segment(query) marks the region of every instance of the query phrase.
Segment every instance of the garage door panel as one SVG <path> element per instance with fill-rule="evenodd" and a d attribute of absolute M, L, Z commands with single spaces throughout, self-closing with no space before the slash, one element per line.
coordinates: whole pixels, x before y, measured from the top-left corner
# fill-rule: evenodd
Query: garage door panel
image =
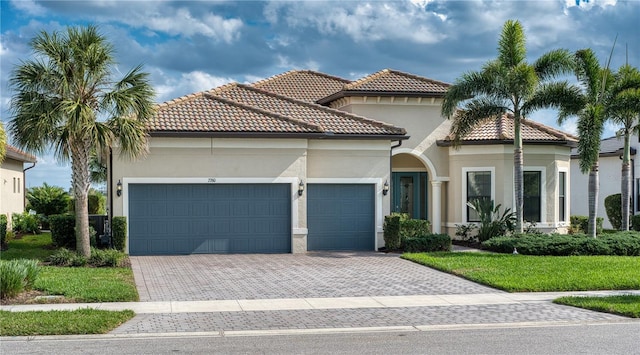
<path fill-rule="evenodd" d="M 373 250 L 375 246 L 375 185 L 369 184 L 308 184 L 307 191 L 308 250 Z"/>
<path fill-rule="evenodd" d="M 291 217 L 290 184 L 230 184 L 202 185 L 190 184 L 182 185 L 160 184 L 130 184 L 129 189 L 129 227 L 130 235 L 129 250 L 132 255 L 211 253 L 291 253 Z"/>

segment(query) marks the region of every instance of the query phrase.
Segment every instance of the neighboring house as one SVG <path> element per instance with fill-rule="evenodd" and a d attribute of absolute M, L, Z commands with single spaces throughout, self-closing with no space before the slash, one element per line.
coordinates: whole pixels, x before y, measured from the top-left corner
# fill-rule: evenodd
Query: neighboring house
<path fill-rule="evenodd" d="M 0 165 L 0 214 L 8 215 L 9 225 L 11 227 L 11 217 L 13 213 L 22 213 L 25 209 L 25 188 L 26 184 L 25 179 L 25 163 L 36 163 L 36 157 L 30 154 L 24 152 L 10 145 L 6 145 L 6 155 L 4 160 Z"/>
<path fill-rule="evenodd" d="M 606 197 L 613 194 L 621 193 L 621 172 L 622 162 L 621 158 L 623 151 L 624 142 L 623 137 L 610 137 L 601 141 L 599 160 L 599 188 L 597 216 L 603 217 L 604 221 L 603 227 L 609 229 L 613 228 L 607 217 L 604 202 Z M 583 191 L 583 193 L 574 193 L 571 197 L 571 203 L 572 215 L 577 215 L 588 216 L 588 174 L 582 174 L 579 167 L 579 158 L 577 150 L 573 149 L 571 159 L 571 185 L 575 191 Z M 631 150 L 631 162 L 630 166 L 631 172 L 631 213 L 635 214 L 640 211 L 640 205 L 638 195 L 640 191 L 640 177 L 636 173 L 640 168 L 640 163 L 636 158 L 636 153 L 640 143 L 639 135 L 633 135 L 630 140 Z"/>
<path fill-rule="evenodd" d="M 474 215 L 467 212 L 466 199 L 487 196 L 504 206 L 513 206 L 513 174 L 512 121 L 507 117 L 481 125 L 457 149 L 450 146 L 449 134 L 450 121 L 440 116 L 442 100 L 449 84 L 397 71 L 386 69 L 353 82 L 313 71 L 292 71 L 248 85 L 230 84 L 208 91 L 185 96 L 157 106 L 157 115 L 148 125 L 151 137 L 148 157 L 134 162 L 119 159 L 117 146 L 113 151 L 110 188 L 121 193 L 111 195 L 112 214 L 127 217 L 129 231 L 128 252 L 134 255 L 200 253 L 261 253 L 304 252 L 318 250 L 374 250 L 384 245 L 382 226 L 384 216 L 393 211 L 409 213 L 412 217 L 431 220 L 433 232 L 455 233 L 455 224 L 474 222 Z M 568 219 L 568 177 L 571 146 L 575 145 L 575 138 L 560 131 L 526 120 L 523 129 L 525 143 L 525 179 L 527 183 L 527 215 L 545 230 L 563 230 Z"/>

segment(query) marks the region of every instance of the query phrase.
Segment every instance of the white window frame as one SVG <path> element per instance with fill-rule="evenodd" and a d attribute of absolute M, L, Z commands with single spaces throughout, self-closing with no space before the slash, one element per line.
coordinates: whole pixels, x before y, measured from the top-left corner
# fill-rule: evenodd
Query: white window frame
<path fill-rule="evenodd" d="M 547 224 L 547 204 L 546 181 L 546 167 L 540 166 L 523 166 L 523 172 L 540 172 L 540 211 L 541 217 L 539 222 L 534 222 L 537 224 Z M 524 180 L 523 182 L 523 189 L 524 187 Z M 515 192 L 514 194 L 514 200 L 515 198 Z M 515 207 L 515 201 L 514 204 Z M 523 213 L 524 216 L 524 210 Z"/>
<path fill-rule="evenodd" d="M 495 167 L 464 167 L 461 169 L 462 173 L 462 183 L 461 187 L 462 197 L 461 204 L 462 216 L 462 220 L 464 224 L 471 223 L 478 223 L 476 222 L 469 222 L 467 214 L 467 191 L 468 177 L 467 179 L 468 172 L 490 172 L 491 178 L 491 200 L 495 201 L 495 195 L 496 191 L 495 184 Z"/>
<path fill-rule="evenodd" d="M 555 215 L 557 223 L 560 225 L 569 225 L 570 203 L 570 177 L 570 173 L 569 168 L 565 167 L 559 167 L 557 171 L 556 186 L 556 211 Z M 561 172 L 565 174 L 564 188 L 565 194 L 564 209 L 565 213 L 564 220 L 560 219 L 559 193 L 560 189 L 560 182 L 559 178 Z"/>

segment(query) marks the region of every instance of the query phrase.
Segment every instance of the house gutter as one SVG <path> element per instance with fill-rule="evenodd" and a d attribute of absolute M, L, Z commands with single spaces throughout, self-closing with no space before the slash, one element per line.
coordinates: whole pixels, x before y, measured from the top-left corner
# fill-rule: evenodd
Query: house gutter
<path fill-rule="evenodd" d="M 26 208 L 26 171 L 31 169 L 35 167 L 37 162 L 35 161 L 34 161 L 32 166 L 31 166 L 27 168 L 23 169 L 23 192 L 23 208 Z"/>

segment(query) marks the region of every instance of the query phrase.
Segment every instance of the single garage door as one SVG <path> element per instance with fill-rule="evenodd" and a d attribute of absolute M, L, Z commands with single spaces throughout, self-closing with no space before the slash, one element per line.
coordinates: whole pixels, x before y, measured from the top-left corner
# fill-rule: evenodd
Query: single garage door
<path fill-rule="evenodd" d="M 131 255 L 159 255 L 207 253 L 291 253 L 291 208 L 290 200 L 291 188 L 289 184 L 130 184 L 129 189 L 129 251 Z"/>
<path fill-rule="evenodd" d="M 309 251 L 328 250 L 375 250 L 375 185 L 371 184 L 307 184 L 307 212 L 308 232 L 307 245 Z"/>

